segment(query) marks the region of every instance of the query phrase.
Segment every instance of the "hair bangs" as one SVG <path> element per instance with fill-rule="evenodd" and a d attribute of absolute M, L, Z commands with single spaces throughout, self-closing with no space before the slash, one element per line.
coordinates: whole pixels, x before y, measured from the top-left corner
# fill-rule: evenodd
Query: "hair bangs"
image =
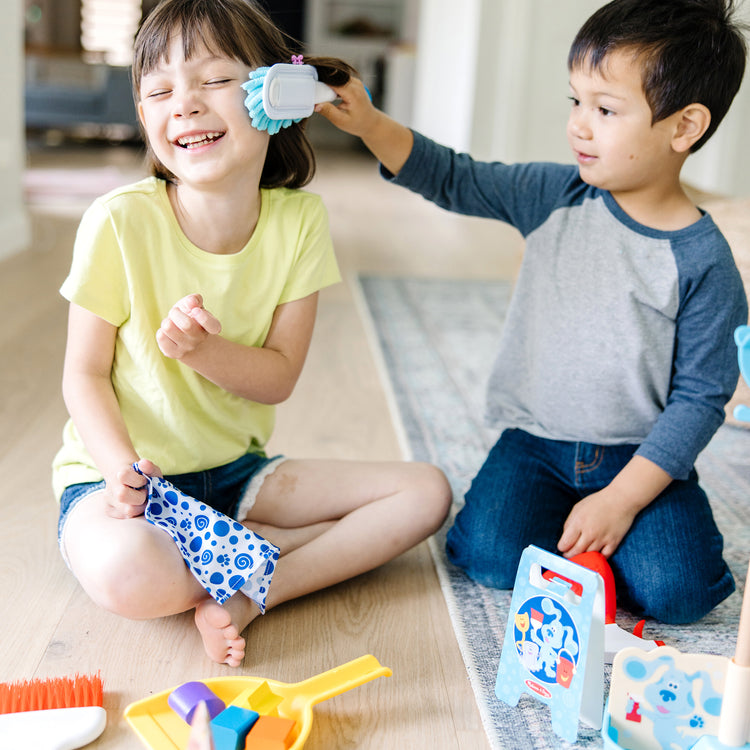
<path fill-rule="evenodd" d="M 143 22 L 135 39 L 132 78 L 135 102 L 139 101 L 141 79 L 168 59 L 168 50 L 176 34 L 180 36 L 183 57 L 187 60 L 196 55 L 202 47 L 214 55 L 237 59 L 252 68 L 288 61 L 291 56 L 291 40 L 272 21 L 265 10 L 254 0 L 162 0 Z M 285 187 L 296 188 L 306 185 L 315 173 L 315 160 L 312 148 L 304 133 L 304 121 L 292 125 L 271 137 L 260 181 L 261 188 Z M 342 60 L 327 58 L 307 58 L 305 62 L 317 67 L 320 81 L 334 85 L 342 85 L 357 72 Z M 154 176 L 176 183 L 176 177 L 156 158 L 142 125 L 141 130 L 147 149 L 147 161 Z"/>

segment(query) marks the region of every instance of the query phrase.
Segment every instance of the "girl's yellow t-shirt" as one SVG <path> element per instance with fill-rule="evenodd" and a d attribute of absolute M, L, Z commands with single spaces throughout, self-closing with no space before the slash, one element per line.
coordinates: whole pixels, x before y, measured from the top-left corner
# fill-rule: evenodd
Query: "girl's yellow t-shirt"
<path fill-rule="evenodd" d="M 61 288 L 62 296 L 118 327 L 111 378 L 128 431 L 139 456 L 153 460 L 165 474 L 192 472 L 228 463 L 248 452 L 262 453 L 273 429 L 275 408 L 231 395 L 186 366 L 161 354 L 154 335 L 174 304 L 189 293 L 201 293 L 205 306 L 222 324 L 221 336 L 248 346 L 263 346 L 276 306 L 306 296 L 340 280 L 329 232 L 327 214 L 320 197 L 303 191 L 284 189 L 262 190 L 260 219 L 250 240 L 240 252 L 229 255 L 207 254 L 188 240 L 178 224 L 167 195 L 165 181 L 152 177 L 116 190 L 96 200 L 84 215 L 78 230 L 70 273 Z M 63 446 L 53 461 L 53 488 L 58 499 L 66 486 L 102 479 L 70 419 L 63 430 Z"/>

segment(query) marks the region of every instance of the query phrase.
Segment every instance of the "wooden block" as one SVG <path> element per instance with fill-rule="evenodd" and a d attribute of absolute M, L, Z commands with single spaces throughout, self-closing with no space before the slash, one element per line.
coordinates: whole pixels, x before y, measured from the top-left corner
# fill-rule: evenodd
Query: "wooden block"
<path fill-rule="evenodd" d="M 260 716 L 257 712 L 230 704 L 226 709 L 216 716 L 211 722 L 211 727 L 215 746 L 214 750 L 242 750 L 243 744 L 250 729 L 257 721 Z"/>
<path fill-rule="evenodd" d="M 246 737 L 245 750 L 287 750 L 291 745 L 293 741 L 292 735 L 295 724 L 293 720 L 279 717 L 265 716 L 260 716 Z"/>

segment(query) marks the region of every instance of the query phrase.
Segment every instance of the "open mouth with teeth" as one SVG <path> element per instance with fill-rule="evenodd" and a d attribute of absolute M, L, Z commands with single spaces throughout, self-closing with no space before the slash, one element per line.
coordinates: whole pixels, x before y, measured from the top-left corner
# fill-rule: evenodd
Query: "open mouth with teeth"
<path fill-rule="evenodd" d="M 183 136 L 175 140 L 175 144 L 186 149 L 195 149 L 212 143 L 223 137 L 224 133 L 216 131 L 217 132 L 208 132 L 199 134 Z"/>

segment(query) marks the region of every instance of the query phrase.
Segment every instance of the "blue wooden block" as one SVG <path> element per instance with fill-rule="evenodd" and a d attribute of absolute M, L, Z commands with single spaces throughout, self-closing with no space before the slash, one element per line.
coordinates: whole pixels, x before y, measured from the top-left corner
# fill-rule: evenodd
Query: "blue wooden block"
<path fill-rule="evenodd" d="M 260 716 L 257 712 L 234 705 L 230 705 L 210 721 L 214 740 L 215 750 L 240 750 L 244 745 L 244 741 L 247 734 Z"/>

